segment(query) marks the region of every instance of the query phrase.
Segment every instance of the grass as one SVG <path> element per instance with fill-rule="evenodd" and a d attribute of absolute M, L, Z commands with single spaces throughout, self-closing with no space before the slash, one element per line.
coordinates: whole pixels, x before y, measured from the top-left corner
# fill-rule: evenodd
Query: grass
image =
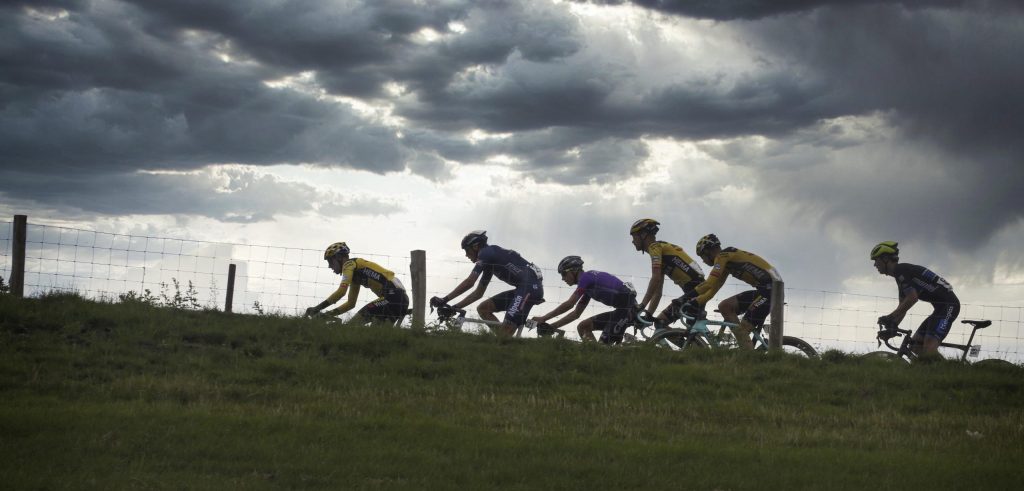
<path fill-rule="evenodd" d="M 500 339 L 495 336 L 330 326 L 314 320 L 177 310 L 136 303 L 97 303 L 66 294 L 23 300 L 0 294 L 0 474 L 7 489 L 657 489 L 1017 489 L 1024 475 L 1024 370 L 965 366 L 952 362 L 908 366 L 870 361 L 832 351 L 818 361 L 729 351 L 673 353 L 647 347 L 613 349 L 558 340 Z"/>

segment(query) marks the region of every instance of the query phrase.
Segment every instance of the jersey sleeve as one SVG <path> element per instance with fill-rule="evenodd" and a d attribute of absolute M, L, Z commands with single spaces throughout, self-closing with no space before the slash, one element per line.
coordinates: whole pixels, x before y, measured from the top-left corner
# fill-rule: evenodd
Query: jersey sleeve
<path fill-rule="evenodd" d="M 651 258 L 652 270 L 656 270 L 660 273 L 662 269 L 663 265 L 663 253 L 662 248 L 660 243 L 654 242 L 649 246 L 647 251 Z"/>
<path fill-rule="evenodd" d="M 728 261 L 728 256 L 725 254 L 719 254 L 715 259 L 715 261 L 707 277 L 707 279 L 696 287 L 698 294 L 697 300 L 701 305 L 705 305 L 718 291 L 724 284 L 728 275 L 726 268 Z"/>
<path fill-rule="evenodd" d="M 342 276 L 341 286 L 345 287 L 352 284 L 357 264 L 355 259 L 351 259 L 343 265 L 342 272 L 341 276 Z"/>

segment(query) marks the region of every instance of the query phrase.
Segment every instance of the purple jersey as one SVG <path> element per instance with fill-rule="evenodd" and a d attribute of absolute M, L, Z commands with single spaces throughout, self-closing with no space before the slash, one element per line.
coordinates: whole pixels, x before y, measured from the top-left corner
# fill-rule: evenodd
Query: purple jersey
<path fill-rule="evenodd" d="M 579 275 L 577 286 L 577 292 L 582 293 L 584 300 L 592 298 L 606 305 L 617 307 L 623 300 L 623 295 L 628 295 L 632 292 L 623 282 L 613 275 L 603 272 L 591 270 L 583 272 Z"/>

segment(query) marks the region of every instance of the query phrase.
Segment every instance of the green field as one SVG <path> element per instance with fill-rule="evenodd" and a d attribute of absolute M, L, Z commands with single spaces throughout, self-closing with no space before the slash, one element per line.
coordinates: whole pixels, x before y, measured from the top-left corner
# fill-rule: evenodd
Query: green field
<path fill-rule="evenodd" d="M 313 320 L 157 308 L 138 301 L 112 305 L 59 294 L 24 301 L 0 294 L 0 475 L 5 489 L 702 489 L 1020 489 L 1024 476 L 1024 370 L 980 367 L 948 362 L 910 366 L 865 361 L 833 351 L 816 360 L 730 351 L 677 353 L 651 348 L 610 348 L 558 340 L 500 339 L 495 336 L 327 325 Z"/>

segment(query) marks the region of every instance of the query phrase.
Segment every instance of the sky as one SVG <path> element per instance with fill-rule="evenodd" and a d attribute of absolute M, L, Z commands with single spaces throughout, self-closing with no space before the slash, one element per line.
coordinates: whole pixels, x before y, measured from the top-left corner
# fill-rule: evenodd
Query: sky
<path fill-rule="evenodd" d="M 894 283 L 873 270 L 867 252 L 880 240 L 897 240 L 904 261 L 925 265 L 947 278 L 965 303 L 1024 306 L 1024 62 L 1024 8 L 1016 1 L 730 0 L 710 1 L 616 0 L 351 0 L 152 1 L 136 0 L 9 0 L 0 4 L 0 216 L 27 214 L 31 221 L 107 232 L 315 249 L 344 240 L 357 252 L 403 257 L 416 248 L 461 276 L 470 270 L 457 243 L 469 230 L 486 229 L 492 240 L 549 269 L 564 255 L 581 255 L 589 268 L 640 276 L 649 272 L 649 260 L 631 247 L 627 229 L 634 220 L 648 216 L 662 222 L 660 237 L 691 252 L 700 236 L 715 232 L 724 243 L 760 254 L 779 269 L 788 288 L 896 297 Z"/>

